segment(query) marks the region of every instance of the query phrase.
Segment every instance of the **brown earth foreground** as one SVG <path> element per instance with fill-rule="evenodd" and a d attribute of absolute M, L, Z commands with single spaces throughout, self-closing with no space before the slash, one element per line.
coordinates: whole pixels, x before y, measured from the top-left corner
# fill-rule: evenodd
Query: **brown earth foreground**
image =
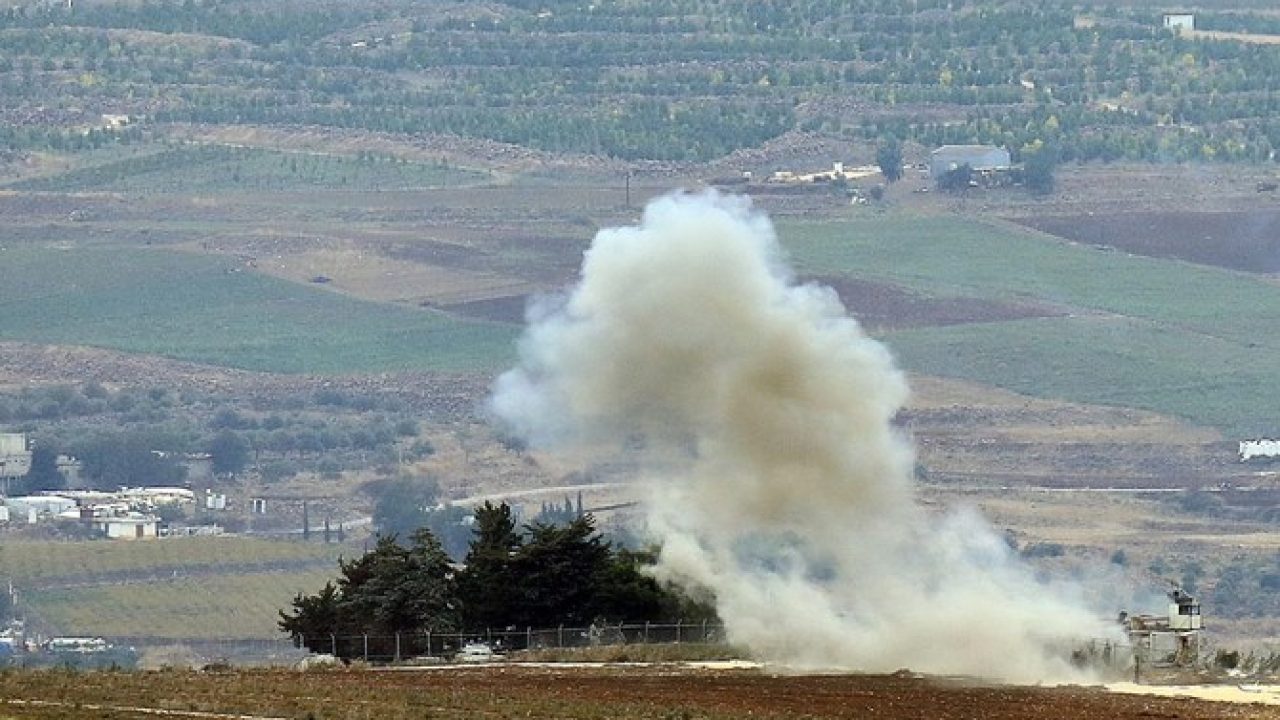
<path fill-rule="evenodd" d="M 280 671 L 70 673 L 65 671 L 0 673 L 0 718 L 140 718 L 144 717 L 355 718 L 781 718 L 1053 718 L 1057 720 L 1120 718 L 1280 718 L 1280 707 L 1108 693 L 1100 688 L 1042 688 L 979 685 L 969 681 L 896 675 L 776 676 L 753 671 L 691 670 L 666 666 L 586 668 L 509 667 L 451 668 L 403 672 L 376 672 L 364 670 Z"/>

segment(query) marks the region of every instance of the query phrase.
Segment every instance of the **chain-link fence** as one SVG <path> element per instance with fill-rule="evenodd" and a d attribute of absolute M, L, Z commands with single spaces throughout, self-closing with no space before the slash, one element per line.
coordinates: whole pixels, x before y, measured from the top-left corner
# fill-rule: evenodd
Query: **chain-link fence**
<path fill-rule="evenodd" d="M 518 628 L 490 629 L 466 632 L 440 632 L 428 631 L 386 634 L 327 634 L 302 638 L 232 639 L 129 637 L 104 638 L 112 648 L 131 648 L 142 661 L 152 665 L 229 663 L 241 666 L 291 665 L 306 657 L 311 651 L 375 663 L 401 662 L 415 660 L 483 659 L 489 655 L 528 650 L 546 650 L 644 644 L 724 644 L 724 627 L 718 623 L 677 621 L 670 623 L 596 623 L 583 627 Z"/>

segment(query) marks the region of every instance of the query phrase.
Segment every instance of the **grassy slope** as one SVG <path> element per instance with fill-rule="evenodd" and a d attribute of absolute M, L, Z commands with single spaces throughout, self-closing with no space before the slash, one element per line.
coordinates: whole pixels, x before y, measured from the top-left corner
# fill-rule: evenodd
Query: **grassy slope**
<path fill-rule="evenodd" d="M 889 216 L 839 223 L 784 224 L 779 230 L 794 262 L 804 271 L 843 272 L 853 276 L 887 280 L 941 296 L 966 295 L 1040 300 L 1091 311 L 1086 317 L 1027 320 L 902 331 L 885 338 L 909 369 L 975 380 L 1039 396 L 1140 407 L 1181 416 L 1231 433 L 1248 434 L 1274 431 L 1267 421 L 1280 399 L 1274 378 L 1280 377 L 1280 339 L 1268 331 L 1280 317 L 1280 289 L 1252 276 L 1178 262 L 1103 252 L 1006 227 L 948 217 L 912 218 Z"/>
<path fill-rule="evenodd" d="M 329 569 L 185 577 L 144 584 L 107 585 L 36 591 L 25 594 L 24 599 L 37 609 L 42 620 L 64 634 L 168 638 L 279 638 L 277 611 L 287 607 L 298 592 L 313 594 L 336 575 L 336 569 Z"/>
<path fill-rule="evenodd" d="M 276 611 L 286 607 L 298 592 L 312 593 L 337 575 L 336 559 L 341 553 L 351 554 L 350 547 L 227 536 L 215 538 L 173 538 L 160 541 L 124 542 L 7 542 L 0 546 L 0 580 L 13 582 L 20 588 L 22 601 L 60 633 L 140 637 L 243 638 L 277 638 Z M 119 574 L 136 573 L 130 580 Z M 54 582 L 55 588 L 40 584 Z"/>
<path fill-rule="evenodd" d="M 513 356 L 514 329 L 503 325 L 460 321 L 442 314 L 358 301 L 316 288 L 300 286 L 248 272 L 228 260 L 145 249 L 83 248 L 68 250 L 14 246 L 0 251 L 0 339 L 92 345 L 214 364 L 277 372 L 342 372 L 417 369 L 469 370 L 496 367 Z"/>
<path fill-rule="evenodd" d="M 224 536 L 226 537 L 173 538 L 152 542 L 61 542 L 51 541 L 25 542 L 8 540 L 0 546 L 0 577 L 23 586 L 29 582 L 57 578 L 64 582 L 82 579 L 87 581 L 104 574 L 125 572 L 212 571 L 225 567 L 334 560 L 341 551 L 339 546 Z"/>

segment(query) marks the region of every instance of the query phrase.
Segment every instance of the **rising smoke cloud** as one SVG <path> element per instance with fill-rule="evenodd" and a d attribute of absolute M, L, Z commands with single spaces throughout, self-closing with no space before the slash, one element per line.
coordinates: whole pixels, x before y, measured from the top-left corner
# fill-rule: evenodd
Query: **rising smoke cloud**
<path fill-rule="evenodd" d="M 709 193 L 668 195 L 649 204 L 639 226 L 602 230 L 586 254 L 579 282 L 564 295 L 535 305 L 519 347 L 520 363 L 497 381 L 491 407 L 504 422 L 536 445 L 552 450 L 643 443 L 650 465 L 645 478 L 648 528 L 663 545 L 657 571 L 665 580 L 712 591 L 731 642 L 745 645 L 761 658 L 793 667 L 970 674 L 1016 681 L 1062 680 L 1077 677 L 1064 657 L 1072 639 L 1103 632 L 1072 589 L 1038 583 L 978 514 L 962 510 L 939 516 L 920 507 L 913 485 L 914 450 L 891 421 L 908 397 L 907 383 L 884 346 L 866 336 L 829 288 L 795 282 L 785 265 L 771 223 L 745 199 Z"/>

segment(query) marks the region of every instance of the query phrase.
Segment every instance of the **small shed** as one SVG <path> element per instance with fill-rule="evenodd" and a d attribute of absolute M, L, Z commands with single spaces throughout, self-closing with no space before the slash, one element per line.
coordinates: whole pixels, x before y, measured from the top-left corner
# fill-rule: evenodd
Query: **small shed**
<path fill-rule="evenodd" d="M 158 518 L 154 516 L 132 513 L 128 515 L 96 519 L 92 521 L 94 527 L 104 533 L 108 539 L 140 539 L 157 537 Z"/>
<path fill-rule="evenodd" d="M 937 181 L 949 172 L 966 164 L 976 172 L 990 172 L 1010 169 L 1012 163 L 1010 153 L 1006 149 L 988 145 L 944 145 L 931 152 L 929 165 L 930 177 Z"/>

